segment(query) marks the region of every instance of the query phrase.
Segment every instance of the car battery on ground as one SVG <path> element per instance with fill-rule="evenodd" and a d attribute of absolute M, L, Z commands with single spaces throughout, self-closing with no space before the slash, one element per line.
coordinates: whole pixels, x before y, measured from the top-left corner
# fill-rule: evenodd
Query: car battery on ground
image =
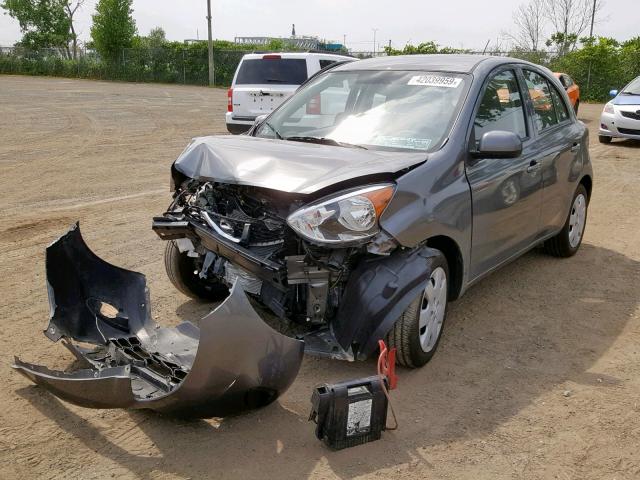
<path fill-rule="evenodd" d="M 316 387 L 312 395 L 312 408 L 310 419 L 316 421 L 316 436 L 329 447 L 336 450 L 345 448 L 380 439 L 381 433 L 386 427 L 388 400 L 383 388 L 387 388 L 386 379 L 380 376 L 373 376 L 366 378 L 343 382 L 331 385 L 327 384 Z"/>
<path fill-rule="evenodd" d="M 316 422 L 316 436 L 331 448 L 337 450 L 380 439 L 382 430 L 395 430 L 398 426 L 397 420 L 388 391 L 397 388 L 398 379 L 395 372 L 396 349 L 388 349 L 384 341 L 379 339 L 379 355 L 377 365 L 377 375 L 365 378 L 333 384 L 326 384 L 318 386 L 314 389 L 311 400 L 312 408 L 309 419 Z M 391 411 L 394 422 L 392 428 L 386 425 L 388 407 Z"/>

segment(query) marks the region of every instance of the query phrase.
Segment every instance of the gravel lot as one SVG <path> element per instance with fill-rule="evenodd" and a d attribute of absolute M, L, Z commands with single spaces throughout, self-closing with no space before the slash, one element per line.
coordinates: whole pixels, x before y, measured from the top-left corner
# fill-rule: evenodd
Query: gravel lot
<path fill-rule="evenodd" d="M 154 316 L 165 325 L 202 317 L 212 306 L 195 302 L 175 291 L 165 276 L 162 258 L 163 244 L 150 229 L 151 217 L 162 212 L 169 200 L 169 166 L 192 136 L 225 132 L 226 91 L 196 87 L 98 82 L 62 79 L 0 76 L 0 155 L 2 203 L 0 229 L 0 317 L 3 330 L 0 345 L 0 478 L 350 478 L 354 477 L 487 479 L 506 478 L 628 479 L 640 477 L 640 142 L 616 142 L 607 146 L 596 143 L 600 105 L 581 105 L 580 118 L 590 127 L 595 183 L 584 244 L 575 258 L 559 260 L 534 251 L 487 278 L 451 306 L 444 337 L 434 361 L 419 371 L 401 370 L 399 389 L 392 394 L 401 429 L 385 433 L 381 441 L 339 452 L 330 452 L 313 436 L 313 426 L 307 420 L 312 385 L 372 374 L 375 367 L 372 362 L 352 364 L 305 358 L 298 380 L 277 403 L 254 413 L 221 421 L 182 421 L 144 412 L 89 410 L 66 404 L 33 385 L 10 369 L 14 353 L 29 361 L 67 369 L 73 357 L 60 345 L 52 344 L 41 333 L 49 316 L 44 274 L 44 248 L 79 218 L 87 244 L 105 260 L 147 275 Z"/>

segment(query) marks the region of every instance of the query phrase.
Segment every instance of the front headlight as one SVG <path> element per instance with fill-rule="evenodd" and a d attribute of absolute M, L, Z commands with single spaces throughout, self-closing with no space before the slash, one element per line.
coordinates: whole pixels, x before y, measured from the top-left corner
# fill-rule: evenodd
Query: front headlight
<path fill-rule="evenodd" d="M 604 113 L 610 114 L 614 114 L 615 112 L 614 107 L 612 103 L 607 103 L 604 108 Z"/>
<path fill-rule="evenodd" d="M 379 232 L 378 220 L 392 198 L 395 188 L 394 184 L 380 184 L 345 192 L 319 200 L 295 211 L 287 218 L 287 222 L 291 228 L 303 237 L 313 242 L 329 244 L 358 242 L 374 236 Z"/>

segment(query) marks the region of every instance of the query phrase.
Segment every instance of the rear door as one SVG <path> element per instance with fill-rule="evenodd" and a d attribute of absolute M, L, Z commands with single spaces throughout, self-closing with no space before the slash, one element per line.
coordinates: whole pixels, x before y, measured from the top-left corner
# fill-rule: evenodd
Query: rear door
<path fill-rule="evenodd" d="M 305 81 L 308 75 L 307 58 L 286 58 L 276 54 L 268 54 L 257 58 L 251 57 L 243 59 L 237 71 L 233 87 L 233 110 L 235 119 L 244 120 L 253 120 L 257 116 L 270 113 L 276 108 L 287 98 L 293 94 L 301 83 Z"/>
<path fill-rule="evenodd" d="M 510 131 L 517 134 L 523 141 L 523 152 L 518 158 L 469 158 L 466 169 L 472 192 L 473 225 L 472 232 L 472 247 L 470 272 L 472 280 L 481 276 L 527 248 L 534 240 L 540 228 L 541 190 L 542 184 L 535 141 L 525 106 L 525 98 L 515 68 L 505 68 L 493 74 L 486 85 L 474 121 L 472 137 L 478 142 L 484 133 L 491 131 Z"/>
<path fill-rule="evenodd" d="M 533 122 L 537 137 L 535 149 L 540 159 L 539 163 L 543 186 L 540 237 L 545 236 L 558 230 L 564 225 L 571 200 L 578 180 L 577 175 L 581 170 L 581 149 L 586 148 L 583 128 L 573 120 L 563 96 L 552 81 L 541 72 L 525 68 L 522 71 L 533 106 Z"/>

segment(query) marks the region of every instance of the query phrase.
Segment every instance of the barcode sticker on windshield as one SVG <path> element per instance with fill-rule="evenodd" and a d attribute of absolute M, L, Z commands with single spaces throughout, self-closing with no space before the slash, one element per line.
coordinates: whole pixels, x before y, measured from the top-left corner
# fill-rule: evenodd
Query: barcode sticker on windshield
<path fill-rule="evenodd" d="M 461 84 L 463 78 L 429 75 L 422 75 L 418 76 L 414 76 L 409 80 L 408 85 L 427 86 L 437 87 L 456 88 Z"/>

